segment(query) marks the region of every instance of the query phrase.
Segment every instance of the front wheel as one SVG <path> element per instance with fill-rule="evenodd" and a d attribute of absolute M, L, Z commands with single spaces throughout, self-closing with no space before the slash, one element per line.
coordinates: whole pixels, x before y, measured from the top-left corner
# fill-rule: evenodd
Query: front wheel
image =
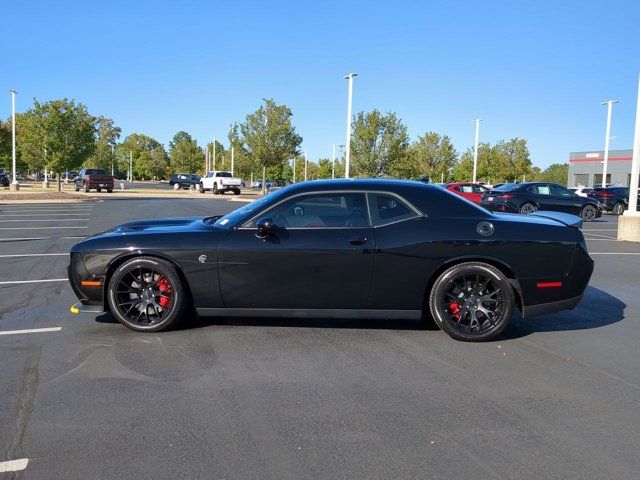
<path fill-rule="evenodd" d="M 533 213 L 537 211 L 537 207 L 534 205 L 530 203 L 524 203 L 520 208 L 520 213 L 523 214 L 529 214 Z"/>
<path fill-rule="evenodd" d="M 220 191 L 218 188 L 217 183 L 214 183 L 213 188 L 213 194 L 217 195 L 221 192 Z"/>
<path fill-rule="evenodd" d="M 437 325 L 452 338 L 464 341 L 485 341 L 493 339 L 505 329 L 511 319 L 515 304 L 515 298 L 511 284 L 501 271 L 491 265 L 480 262 L 466 262 L 451 267 L 442 273 L 434 283 L 429 296 L 429 309 Z"/>
<path fill-rule="evenodd" d="M 240 195 L 241 192 L 240 189 L 235 189 L 234 191 L 234 195 Z"/>
<path fill-rule="evenodd" d="M 615 204 L 613 208 L 613 213 L 616 215 L 622 215 L 624 212 L 625 208 L 623 203 L 621 202 L 619 202 Z"/>
<path fill-rule="evenodd" d="M 153 257 L 138 257 L 125 262 L 115 271 L 108 284 L 108 299 L 110 310 L 120 323 L 133 330 L 145 332 L 154 332 L 166 329 L 180 321 L 186 306 L 185 297 L 185 288 L 174 266 L 169 262 Z"/>
<path fill-rule="evenodd" d="M 592 205 L 586 205 L 582 210 L 580 214 L 581 217 L 584 222 L 591 222 L 595 220 L 597 215 L 597 211 L 595 207 Z"/>
<path fill-rule="evenodd" d="M 202 183 L 200 183 L 199 186 L 199 191 L 201 194 L 205 193 L 205 191 L 204 187 Z"/>

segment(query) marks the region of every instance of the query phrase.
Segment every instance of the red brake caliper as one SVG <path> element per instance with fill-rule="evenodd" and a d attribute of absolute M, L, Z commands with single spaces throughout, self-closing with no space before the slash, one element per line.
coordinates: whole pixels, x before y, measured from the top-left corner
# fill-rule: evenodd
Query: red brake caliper
<path fill-rule="evenodd" d="M 453 301 L 452 300 L 449 304 L 449 308 L 454 315 L 455 320 L 460 320 L 460 315 L 456 315 L 461 311 L 461 307 L 460 306 L 457 302 Z"/>
<path fill-rule="evenodd" d="M 163 276 L 158 282 L 158 287 L 160 292 L 162 292 L 162 295 L 171 296 L 171 289 L 168 288 L 169 285 L 167 280 Z M 162 308 L 167 309 L 171 304 L 171 299 L 164 296 L 160 296 L 158 303 Z"/>

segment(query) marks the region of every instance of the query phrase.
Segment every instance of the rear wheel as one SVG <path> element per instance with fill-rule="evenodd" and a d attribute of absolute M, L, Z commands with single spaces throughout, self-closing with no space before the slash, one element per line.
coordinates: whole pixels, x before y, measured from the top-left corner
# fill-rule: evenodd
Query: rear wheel
<path fill-rule="evenodd" d="M 616 215 L 622 215 L 624 212 L 625 208 L 623 203 L 621 202 L 619 202 L 615 204 L 613 208 L 613 213 Z"/>
<path fill-rule="evenodd" d="M 89 192 L 90 190 L 89 186 L 85 183 L 83 188 L 84 192 Z"/>
<path fill-rule="evenodd" d="M 580 214 L 582 220 L 586 222 L 590 222 L 595 220 L 597 215 L 597 211 L 595 207 L 592 205 L 586 205 L 582 210 Z"/>
<path fill-rule="evenodd" d="M 536 206 L 530 203 L 524 203 L 520 208 L 520 213 L 523 214 L 530 214 L 535 212 L 539 209 Z"/>
<path fill-rule="evenodd" d="M 133 330 L 139 331 L 154 332 L 166 329 L 176 324 L 181 318 L 185 309 L 185 289 L 175 267 L 169 262 L 151 257 L 139 257 L 127 261 L 116 270 L 109 282 L 107 294 L 110 310 L 120 323 Z"/>
<path fill-rule="evenodd" d="M 240 189 L 235 189 L 234 191 L 234 195 L 240 195 L 241 192 Z"/>
<path fill-rule="evenodd" d="M 100 188 L 99 186 L 97 189 L 97 193 L 98 191 L 100 193 L 102 190 L 101 186 Z"/>
<path fill-rule="evenodd" d="M 213 188 L 213 193 L 217 195 L 221 192 L 220 191 L 218 188 L 217 183 L 214 183 Z"/>
<path fill-rule="evenodd" d="M 486 341 L 492 339 L 501 333 L 508 324 L 513 313 L 515 298 L 511 284 L 502 272 L 493 266 L 480 262 L 466 262 L 451 267 L 441 274 L 432 287 L 429 298 L 429 309 L 436 324 L 452 338 L 464 341 Z"/>
<path fill-rule="evenodd" d="M 200 182 L 199 187 L 199 192 L 201 193 L 205 193 L 205 190 L 202 182 L 201 184 Z"/>

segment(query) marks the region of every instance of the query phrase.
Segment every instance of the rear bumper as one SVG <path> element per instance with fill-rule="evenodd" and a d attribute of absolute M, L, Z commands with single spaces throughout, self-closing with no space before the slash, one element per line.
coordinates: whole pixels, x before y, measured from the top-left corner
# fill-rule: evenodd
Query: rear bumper
<path fill-rule="evenodd" d="M 543 315 L 561 311 L 573 309 L 581 303 L 584 295 L 579 295 L 579 296 L 567 299 L 546 303 L 535 305 L 525 306 L 522 316 L 526 318 L 534 316 Z"/>
<path fill-rule="evenodd" d="M 508 202 L 500 203 L 481 201 L 479 205 L 484 208 L 490 211 L 495 212 L 515 213 L 519 213 L 519 209 L 514 205 Z"/>

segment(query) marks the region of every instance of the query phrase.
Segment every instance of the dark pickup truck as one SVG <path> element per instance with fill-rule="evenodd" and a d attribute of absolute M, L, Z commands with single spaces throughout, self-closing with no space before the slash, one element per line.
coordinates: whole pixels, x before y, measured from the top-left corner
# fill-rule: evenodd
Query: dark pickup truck
<path fill-rule="evenodd" d="M 114 186 L 114 178 L 102 169 L 86 169 L 82 169 L 74 180 L 75 192 L 82 190 L 88 193 L 92 188 L 100 192 L 104 189 L 106 189 L 108 193 L 112 193 Z"/>

